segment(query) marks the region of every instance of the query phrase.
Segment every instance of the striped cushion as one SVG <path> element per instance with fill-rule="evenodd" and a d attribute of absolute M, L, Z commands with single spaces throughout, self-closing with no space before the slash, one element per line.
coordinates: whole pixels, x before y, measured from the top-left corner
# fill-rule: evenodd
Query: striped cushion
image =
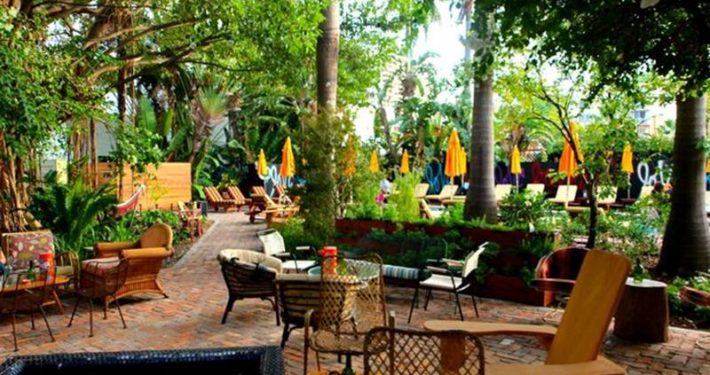
<path fill-rule="evenodd" d="M 404 280 L 420 280 L 420 270 L 416 268 L 404 267 L 400 266 L 388 265 L 383 265 L 383 274 L 385 278 L 390 278 Z"/>

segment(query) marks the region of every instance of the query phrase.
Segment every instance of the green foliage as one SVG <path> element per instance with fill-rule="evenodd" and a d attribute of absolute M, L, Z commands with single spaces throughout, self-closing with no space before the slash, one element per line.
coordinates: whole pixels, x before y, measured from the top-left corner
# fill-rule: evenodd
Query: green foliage
<path fill-rule="evenodd" d="M 401 221 L 408 222 L 417 220 L 420 215 L 419 203 L 415 197 L 414 193 L 415 187 L 421 180 L 421 174 L 414 172 L 405 175 L 401 175 L 396 178 L 393 184 L 396 188 L 389 197 L 386 211 L 392 210 L 397 213 L 393 221 Z"/>
<path fill-rule="evenodd" d="M 172 211 L 162 210 L 149 210 L 147 211 L 131 211 L 117 219 L 107 219 L 101 223 L 102 229 L 103 241 L 136 241 L 148 228 L 157 223 L 163 223 L 169 225 L 173 231 L 173 242 L 178 243 L 190 239 L 190 234 L 183 224 L 178 214 Z"/>
<path fill-rule="evenodd" d="M 505 197 L 500 203 L 499 210 L 500 220 L 508 225 L 525 227 L 525 226 L 536 229 L 552 229 L 548 219 L 552 217 L 552 204 L 541 194 L 531 193 L 524 190 L 522 191 L 512 192 Z"/>
<path fill-rule="evenodd" d="M 287 251 L 293 252 L 296 246 L 311 246 L 317 249 L 320 249 L 328 243 L 324 237 L 311 235 L 304 231 L 304 219 L 297 217 L 289 220 L 283 223 L 277 223 L 273 224 L 273 228 L 279 231 L 284 240 Z"/>
<path fill-rule="evenodd" d="M 99 219 L 111 211 L 117 203 L 115 196 L 109 185 L 103 185 L 95 189 L 88 184 L 81 178 L 77 178 L 70 184 L 64 184 L 56 182 L 56 178 L 50 176 L 43 187 L 38 188 L 32 195 L 32 203 L 30 211 L 44 226 L 52 231 L 56 237 L 59 250 L 66 251 L 77 251 L 88 245 L 93 245 L 91 236 L 99 224 Z"/>
<path fill-rule="evenodd" d="M 121 124 L 114 125 L 111 130 L 116 142 L 116 146 L 110 153 L 111 159 L 119 165 L 129 164 L 134 172 L 142 173 L 149 164 L 156 165 L 163 159 L 163 154 L 157 143 L 159 137 L 151 131 L 149 123 L 140 123 L 143 121 L 150 121 L 151 116 L 144 113 L 139 119 L 139 124 L 136 126 Z M 142 111 L 149 111 L 145 109 Z"/>
<path fill-rule="evenodd" d="M 710 278 L 703 276 L 695 276 L 697 277 L 685 278 L 677 277 L 668 284 L 667 291 L 669 299 L 669 304 L 670 310 L 673 315 L 686 317 L 692 319 L 696 324 L 698 328 L 707 328 L 710 324 L 710 308 L 697 306 L 680 301 L 679 294 L 682 287 L 687 286 L 706 292 L 710 292 Z"/>

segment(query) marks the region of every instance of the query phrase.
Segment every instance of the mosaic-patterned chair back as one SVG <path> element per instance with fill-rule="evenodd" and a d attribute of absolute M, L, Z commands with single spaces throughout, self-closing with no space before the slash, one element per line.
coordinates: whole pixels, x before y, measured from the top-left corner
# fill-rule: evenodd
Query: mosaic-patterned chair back
<path fill-rule="evenodd" d="M 53 234 L 49 231 L 33 231 L 29 232 L 6 233 L 2 234 L 2 249 L 8 261 L 8 263 L 13 269 L 17 270 L 29 268 L 30 261 L 39 259 L 40 254 L 47 253 L 54 254 Z"/>

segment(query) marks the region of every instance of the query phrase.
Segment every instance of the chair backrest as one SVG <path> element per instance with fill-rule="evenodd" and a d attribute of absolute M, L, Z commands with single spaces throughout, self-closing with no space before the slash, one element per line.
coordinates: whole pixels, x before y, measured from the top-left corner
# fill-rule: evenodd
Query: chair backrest
<path fill-rule="evenodd" d="M 313 309 L 315 316 L 311 315 L 311 321 L 317 321 L 317 314 L 320 303 L 320 276 L 303 274 L 279 274 L 276 279 L 276 283 L 279 294 L 279 303 L 282 309 L 282 317 L 285 323 L 293 324 L 297 326 L 302 326 L 304 317 L 307 311 Z"/>
<path fill-rule="evenodd" d="M 512 185 L 510 184 L 499 184 L 495 186 L 495 193 L 496 201 L 500 201 L 504 199 L 511 193 L 512 189 Z"/>
<path fill-rule="evenodd" d="M 338 335 L 362 339 L 370 329 L 387 324 L 382 265 L 382 259 L 374 253 L 360 257 L 323 257 L 321 265 L 321 281 L 320 285 L 321 295 L 319 313 L 319 330 L 325 330 Z"/>
<path fill-rule="evenodd" d="M 221 202 L 224 200 L 223 199 L 221 195 L 217 190 L 215 187 L 206 187 L 203 189 L 207 200 L 211 202 Z"/>
<path fill-rule="evenodd" d="M 378 327 L 371 330 L 365 338 L 364 355 L 365 375 L 385 374 L 394 375 L 464 374 L 477 375 L 485 375 L 484 349 L 480 339 L 470 333 L 463 331 L 442 331 L 434 332 L 418 331 L 385 327 Z"/>
<path fill-rule="evenodd" d="M 478 265 L 479 259 L 482 254 L 486 249 L 488 242 L 484 242 L 474 251 L 470 252 L 467 256 L 464 261 L 464 265 L 462 271 L 462 276 L 467 279 L 471 273 L 477 269 Z"/>
<path fill-rule="evenodd" d="M 544 194 L 545 186 L 544 184 L 538 183 L 530 183 L 526 185 L 526 190 L 531 193 Z"/>
<path fill-rule="evenodd" d="M 163 247 L 169 250 L 172 250 L 173 233 L 171 228 L 169 225 L 162 223 L 156 223 L 146 230 L 141 236 L 139 240 L 139 244 L 141 248 L 148 248 Z"/>
<path fill-rule="evenodd" d="M 551 278 L 569 280 L 576 280 L 578 276 L 585 258 L 589 251 L 587 248 L 570 247 L 556 250 L 549 254 L 541 258 L 536 269 L 536 278 L 541 279 L 547 279 Z"/>
<path fill-rule="evenodd" d="M 459 186 L 455 184 L 448 184 L 450 185 L 445 185 L 442 189 L 439 194 L 442 198 L 451 198 L 455 195 L 459 188 Z"/>
<path fill-rule="evenodd" d="M 564 201 L 569 202 L 574 201 L 577 191 L 577 185 L 560 185 L 557 189 L 556 195 L 554 199 L 558 201 Z"/>
<path fill-rule="evenodd" d="M 264 250 L 264 254 L 271 256 L 271 255 L 286 252 L 285 243 L 283 238 L 277 230 L 273 229 L 268 229 L 257 232 L 257 235 L 261 242 Z"/>
<path fill-rule="evenodd" d="M 252 196 L 256 195 L 261 196 L 268 196 L 268 195 L 264 187 L 265 186 L 254 185 L 256 186 L 252 186 Z"/>
<path fill-rule="evenodd" d="M 414 195 L 416 199 L 422 199 L 427 195 L 429 187 L 429 183 L 420 183 L 415 186 L 414 193 Z"/>
<path fill-rule="evenodd" d="M 591 361 L 597 358 L 611 319 L 615 312 L 625 287 L 625 283 L 631 267 L 631 262 L 625 256 L 604 251 L 592 250 L 586 256 L 556 334 L 549 350 L 545 364 L 567 364 Z"/>
<path fill-rule="evenodd" d="M 705 191 L 705 203 L 706 205 L 710 205 L 710 191 Z"/>
<path fill-rule="evenodd" d="M 650 186 L 642 186 L 639 194 L 638 199 L 641 199 L 651 195 L 654 187 L 649 185 Z"/>
<path fill-rule="evenodd" d="M 616 202 L 617 192 L 617 186 L 603 186 L 598 189 L 598 204 L 611 204 Z"/>
<path fill-rule="evenodd" d="M 237 201 L 241 203 L 245 201 L 246 199 L 243 194 L 237 186 L 232 185 L 227 187 L 227 190 L 232 199 Z"/>
<path fill-rule="evenodd" d="M 8 233 L 3 233 L 1 239 L 2 249 L 7 259 L 9 265 L 15 270 L 28 269 L 30 261 L 39 259 L 40 254 L 49 253 L 53 255 L 55 252 L 53 240 L 53 234 L 47 230 L 22 232 Z"/>
<path fill-rule="evenodd" d="M 127 281 L 129 270 L 129 259 L 121 259 L 118 261 L 110 263 L 94 260 L 90 260 L 83 264 L 84 270 L 81 275 L 80 282 L 80 288 L 86 291 L 93 298 L 102 298 L 106 296 L 114 295 Z"/>

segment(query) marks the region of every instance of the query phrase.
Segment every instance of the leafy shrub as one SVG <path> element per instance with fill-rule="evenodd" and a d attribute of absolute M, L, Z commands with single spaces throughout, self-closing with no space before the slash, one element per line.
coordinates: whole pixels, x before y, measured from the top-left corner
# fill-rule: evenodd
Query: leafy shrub
<path fill-rule="evenodd" d="M 178 214 L 172 211 L 162 210 L 151 210 L 147 211 L 131 211 L 120 218 L 116 219 L 110 219 L 101 223 L 104 231 L 104 240 L 111 241 L 134 241 L 138 239 L 143 232 L 156 223 L 163 223 L 169 225 L 173 231 L 173 241 L 177 243 L 185 241 L 190 238 L 190 234 L 187 228 L 185 228 Z"/>
<path fill-rule="evenodd" d="M 710 292 L 710 278 L 702 276 L 698 276 L 692 278 L 686 279 L 678 277 L 668 284 L 667 291 L 669 299 L 669 305 L 671 314 L 678 316 L 683 316 L 692 319 L 699 328 L 707 328 L 710 324 L 710 308 L 704 308 L 683 302 L 679 297 L 680 290 L 685 286 L 687 286 L 707 292 Z"/>
<path fill-rule="evenodd" d="M 317 249 L 323 248 L 322 247 L 327 244 L 323 237 L 310 235 L 304 229 L 304 219 L 297 217 L 289 220 L 283 223 L 274 223 L 273 228 L 279 231 L 283 238 L 287 251 L 292 252 L 296 246 L 311 246 Z"/>
<path fill-rule="evenodd" d="M 551 204 L 542 194 L 532 193 L 525 191 L 518 191 L 507 195 L 500 204 L 499 211 L 501 221 L 509 226 L 528 227 L 532 225 L 533 229 L 539 226 L 548 226 L 543 224 L 542 218 L 548 218 L 552 216 L 552 208 Z"/>
<path fill-rule="evenodd" d="M 400 175 L 395 179 L 394 184 L 396 187 L 396 191 L 392 193 L 388 199 L 388 206 L 386 211 L 391 208 L 396 214 L 393 220 L 398 221 L 410 222 L 419 219 L 420 213 L 419 204 L 414 193 L 416 185 L 421 181 L 421 174 L 413 172 L 406 175 Z"/>

